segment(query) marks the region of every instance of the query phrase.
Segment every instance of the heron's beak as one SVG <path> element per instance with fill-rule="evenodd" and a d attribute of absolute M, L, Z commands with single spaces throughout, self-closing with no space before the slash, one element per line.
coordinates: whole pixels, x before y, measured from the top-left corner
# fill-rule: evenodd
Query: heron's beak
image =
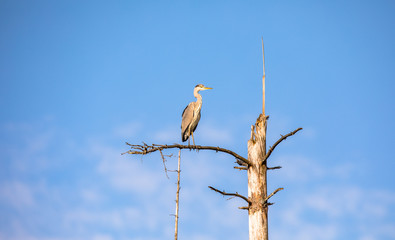
<path fill-rule="evenodd" d="M 209 90 L 214 88 L 209 87 L 205 87 L 204 90 Z"/>

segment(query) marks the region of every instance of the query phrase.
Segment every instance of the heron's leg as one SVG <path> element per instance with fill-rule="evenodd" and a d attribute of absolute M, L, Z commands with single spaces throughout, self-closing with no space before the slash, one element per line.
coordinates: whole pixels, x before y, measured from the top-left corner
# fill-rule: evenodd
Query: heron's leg
<path fill-rule="evenodd" d="M 188 146 L 190 146 L 190 137 L 188 137 Z"/>
<path fill-rule="evenodd" d="M 194 138 L 193 133 L 192 131 L 191 135 L 192 134 L 193 145 L 195 146 Z"/>

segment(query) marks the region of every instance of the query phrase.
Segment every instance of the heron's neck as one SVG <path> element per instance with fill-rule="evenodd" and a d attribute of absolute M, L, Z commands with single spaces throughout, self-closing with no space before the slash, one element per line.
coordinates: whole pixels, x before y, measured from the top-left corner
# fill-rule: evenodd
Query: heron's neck
<path fill-rule="evenodd" d="M 201 104 L 202 102 L 202 96 L 198 93 L 199 92 L 195 90 L 194 92 L 194 96 L 198 99 L 197 100 L 196 102 Z"/>

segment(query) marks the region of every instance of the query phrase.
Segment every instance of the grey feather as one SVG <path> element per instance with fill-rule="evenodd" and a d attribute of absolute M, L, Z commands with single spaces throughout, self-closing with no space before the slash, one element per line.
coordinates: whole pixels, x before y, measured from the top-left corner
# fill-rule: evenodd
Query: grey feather
<path fill-rule="evenodd" d="M 188 104 L 188 105 L 184 110 L 182 116 L 181 130 L 182 136 L 182 141 L 184 142 L 189 139 L 190 134 L 189 130 L 188 132 L 191 123 L 192 123 L 194 112 L 194 108 L 195 102 L 192 102 Z"/>
<path fill-rule="evenodd" d="M 192 137 L 193 143 L 195 145 L 193 132 L 195 131 L 200 120 L 201 115 L 202 99 L 201 95 L 197 92 L 204 90 L 213 89 L 200 84 L 198 84 L 194 89 L 194 96 L 198 99 L 196 100 L 198 101 L 189 103 L 187 107 L 184 110 L 182 114 L 181 133 L 181 137 L 183 142 L 187 141 L 188 140 L 191 135 Z"/>

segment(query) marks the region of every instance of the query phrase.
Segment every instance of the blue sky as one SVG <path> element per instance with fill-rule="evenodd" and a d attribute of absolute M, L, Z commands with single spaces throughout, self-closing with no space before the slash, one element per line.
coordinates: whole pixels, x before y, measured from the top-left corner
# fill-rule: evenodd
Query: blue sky
<path fill-rule="evenodd" d="M 129 149 L 123 143 L 180 143 L 180 123 L 182 110 L 193 99 L 193 87 L 200 82 L 215 89 L 203 92 L 202 118 L 195 134 L 196 144 L 222 146 L 247 157 L 247 143 L 251 127 L 261 110 L 261 81 L 262 73 L 261 36 L 265 43 L 266 73 L 266 111 L 270 116 L 268 128 L 268 146 L 286 133 L 300 127 L 305 129 L 281 144 L 271 156 L 269 166 L 281 165 L 283 169 L 269 173 L 269 191 L 284 187 L 273 199 L 275 203 L 269 210 L 269 233 L 271 239 L 334 239 L 383 240 L 395 238 L 395 161 L 393 153 L 395 105 L 393 92 L 395 75 L 395 4 L 390 1 L 150 1 L 11 1 L 1 0 L 0 5 L 0 240 L 30 239 L 58 240 L 169 239 L 173 237 L 176 182 L 175 173 L 166 178 L 159 154 L 142 157 L 119 155 Z M 237 209 L 245 203 L 238 199 L 228 200 L 208 189 L 208 185 L 231 192 L 247 193 L 247 173 L 234 170 L 234 159 L 221 153 L 183 151 L 182 156 L 182 171 L 180 203 L 180 240 L 248 239 L 248 212 Z M 167 161 L 168 169 L 175 169 L 177 160 L 174 156 Z"/>

